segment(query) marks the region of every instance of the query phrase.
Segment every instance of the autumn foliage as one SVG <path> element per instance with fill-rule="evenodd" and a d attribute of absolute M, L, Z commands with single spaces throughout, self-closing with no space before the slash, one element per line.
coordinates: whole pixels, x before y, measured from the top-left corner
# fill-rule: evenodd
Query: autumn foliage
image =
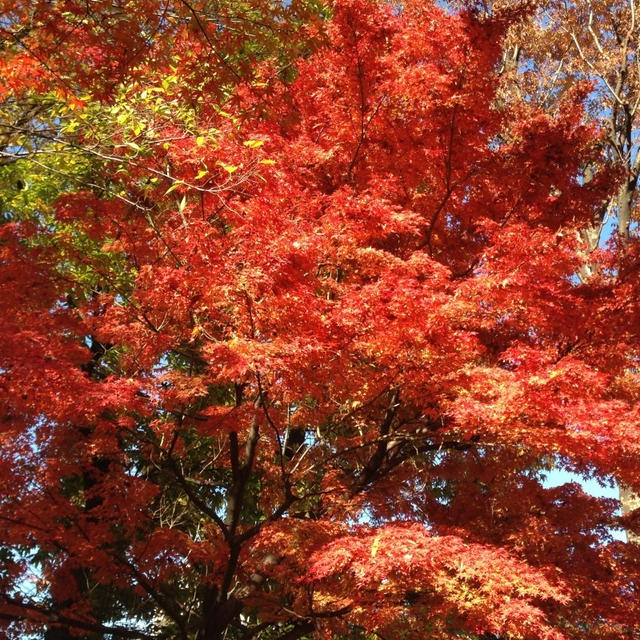
<path fill-rule="evenodd" d="M 601 159 L 602 129 L 584 117 L 585 85 L 572 87 L 553 116 L 527 101 L 496 99 L 504 33 L 526 13 L 512 8 L 482 20 L 473 10 L 449 11 L 434 2 L 341 0 L 328 7 L 299 2 L 192 3 L 154 0 L 84 3 L 3 0 L 0 95 L 4 101 L 3 176 L 12 176 L 0 228 L 0 399 L 2 415 L 0 466 L 0 622 L 7 637 L 227 639 L 368 638 L 631 638 L 640 631 L 638 548 L 611 533 L 640 530 L 640 519 L 619 517 L 617 501 L 591 497 L 575 482 L 553 487 L 543 480 L 553 466 L 640 490 L 640 381 L 637 376 L 640 323 L 640 249 L 634 238 L 588 254 L 580 238 L 621 176 Z M 584 179 L 586 166 L 599 168 L 595 178 Z"/>

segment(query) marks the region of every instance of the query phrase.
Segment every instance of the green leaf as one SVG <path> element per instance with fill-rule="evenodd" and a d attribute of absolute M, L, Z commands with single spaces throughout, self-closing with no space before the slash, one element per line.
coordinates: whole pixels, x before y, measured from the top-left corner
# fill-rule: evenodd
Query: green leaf
<path fill-rule="evenodd" d="M 178 180 L 177 180 L 168 188 L 164 195 L 168 195 L 184 183 L 182 181 Z"/>

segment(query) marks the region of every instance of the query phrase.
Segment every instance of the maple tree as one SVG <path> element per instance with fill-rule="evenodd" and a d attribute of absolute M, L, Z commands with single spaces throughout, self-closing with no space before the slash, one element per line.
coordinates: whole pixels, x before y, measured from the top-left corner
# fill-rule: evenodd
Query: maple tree
<path fill-rule="evenodd" d="M 632 233 L 637 233 L 637 186 L 640 161 L 638 154 L 638 111 L 639 71 L 637 45 L 639 29 L 638 18 L 639 7 L 636 0 L 575 3 L 546 0 L 538 3 L 527 19 L 513 24 L 505 41 L 500 72 L 502 79 L 499 91 L 502 99 L 509 102 L 531 101 L 548 113 L 555 113 L 563 98 L 578 83 L 589 88 L 586 114 L 595 121 L 600 122 L 603 130 L 602 146 L 609 165 L 615 166 L 620 176 L 618 187 L 604 200 L 591 225 L 581 230 L 584 251 L 591 252 L 607 242 L 613 228 L 616 241 L 624 244 Z M 638 498 L 622 484 L 620 488 L 623 511 L 629 511 L 640 506 Z M 482 3 L 482 11 L 488 15 L 503 8 L 504 2 Z M 589 279 L 593 266 L 587 263 L 579 271 L 580 278 Z M 587 179 L 601 168 L 596 163 L 588 166 Z"/>
<path fill-rule="evenodd" d="M 543 476 L 554 465 L 640 490 L 637 352 L 640 307 L 637 240 L 586 253 L 583 240 L 621 176 L 602 153 L 603 130 L 585 120 L 586 86 L 566 90 L 551 113 L 531 100 L 506 101 L 500 89 L 503 38 L 528 10 L 514 5 L 485 18 L 473 10 L 447 11 L 432 2 L 389 3 L 347 0 L 324 7 L 312 3 L 246 2 L 17 3 L 6 0 L 2 34 L 3 165 L 2 292 L 0 375 L 3 422 L 0 470 L 3 568 L 0 572 L 0 622 L 7 637 L 240 638 L 615 638 L 638 635 L 638 549 L 611 536 L 615 527 L 640 532 L 638 518 L 617 515 L 617 502 L 587 496 L 577 484 L 547 487 Z"/>

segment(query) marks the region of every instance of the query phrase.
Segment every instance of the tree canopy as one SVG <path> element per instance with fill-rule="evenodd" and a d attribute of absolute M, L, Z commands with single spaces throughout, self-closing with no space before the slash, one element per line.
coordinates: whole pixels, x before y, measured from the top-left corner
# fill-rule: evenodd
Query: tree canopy
<path fill-rule="evenodd" d="M 544 478 L 554 466 L 640 491 L 640 378 L 640 247 L 633 231 L 632 212 L 606 247 L 591 239 L 633 178 L 635 155 L 625 165 L 613 151 L 625 145 L 600 123 L 589 78 L 564 75 L 545 100 L 538 100 L 545 40 L 538 38 L 523 73 L 513 48 L 537 23 L 532 3 L 453 7 L 425 0 L 309 2 L 177 0 L 66 1 L 0 0 L 0 212 L 0 403 L 3 427 L 0 433 L 0 624 L 6 637 L 248 640 L 444 638 L 548 640 L 635 637 L 640 633 L 639 550 L 615 532 L 640 533 L 638 516 L 620 514 L 618 501 L 588 496 L 576 482 L 551 488 Z"/>

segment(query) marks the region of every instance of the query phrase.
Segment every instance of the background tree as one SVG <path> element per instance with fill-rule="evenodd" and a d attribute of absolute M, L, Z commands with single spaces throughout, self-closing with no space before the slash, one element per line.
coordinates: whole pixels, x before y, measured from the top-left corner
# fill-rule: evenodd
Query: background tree
<path fill-rule="evenodd" d="M 505 42 L 500 72 L 502 76 L 501 99 L 512 104 L 531 103 L 551 114 L 556 113 L 566 95 L 580 85 L 588 90 L 587 115 L 603 129 L 602 142 L 606 167 L 615 167 L 619 175 L 618 187 L 603 202 L 591 226 L 581 231 L 585 252 L 591 253 L 607 240 L 610 230 L 603 239 L 603 228 L 614 229 L 614 240 L 624 246 L 631 235 L 637 232 L 637 189 L 640 166 L 638 116 L 640 97 L 640 64 L 638 53 L 640 4 L 635 0 L 618 1 L 558 2 L 552 0 L 533 3 L 534 9 L 528 18 L 513 25 Z M 621 485 L 622 510 L 629 512 L 640 505 L 631 490 Z M 474 7 L 485 16 L 503 12 L 510 3 L 493 2 Z M 582 266 L 579 276 L 587 280 L 599 266 L 595 261 Z M 586 166 L 586 180 L 603 168 L 601 163 Z M 628 358 L 630 372 L 635 370 L 635 346 L 631 343 Z M 469 2 L 459 2 L 456 6 L 471 6 Z M 626 330 L 624 326 L 619 329 L 623 335 Z"/>
<path fill-rule="evenodd" d="M 503 35 L 524 13 L 517 7 L 484 18 L 474 11 L 448 12 L 434 3 L 410 2 L 401 8 L 380 2 L 348 0 L 323 11 L 306 5 L 255 2 L 229 9 L 215 3 L 25 4 L 9 7 L 3 63 L 7 96 L 52 95 L 57 101 L 44 134 L 31 117 L 25 142 L 37 139 L 45 149 L 5 147 L 6 170 L 26 172 L 49 185 L 37 203 L 32 187 L 13 193 L 2 231 L 1 371 L 3 424 L 0 476 L 5 565 L 0 578 L 0 614 L 7 636 L 170 638 L 184 639 L 341 637 L 612 638 L 638 633 L 637 561 L 632 546 L 611 538 L 612 527 L 640 527 L 615 515 L 617 503 L 587 496 L 576 484 L 545 488 L 544 472 L 559 461 L 570 470 L 639 488 L 637 379 L 632 366 L 639 322 L 636 238 L 588 257 L 581 242 L 614 187 L 599 129 L 585 122 L 581 91 L 565 92 L 552 114 L 529 100 L 507 103 L 499 89 Z M 582 282 L 575 276 L 588 265 L 593 273 Z"/>

